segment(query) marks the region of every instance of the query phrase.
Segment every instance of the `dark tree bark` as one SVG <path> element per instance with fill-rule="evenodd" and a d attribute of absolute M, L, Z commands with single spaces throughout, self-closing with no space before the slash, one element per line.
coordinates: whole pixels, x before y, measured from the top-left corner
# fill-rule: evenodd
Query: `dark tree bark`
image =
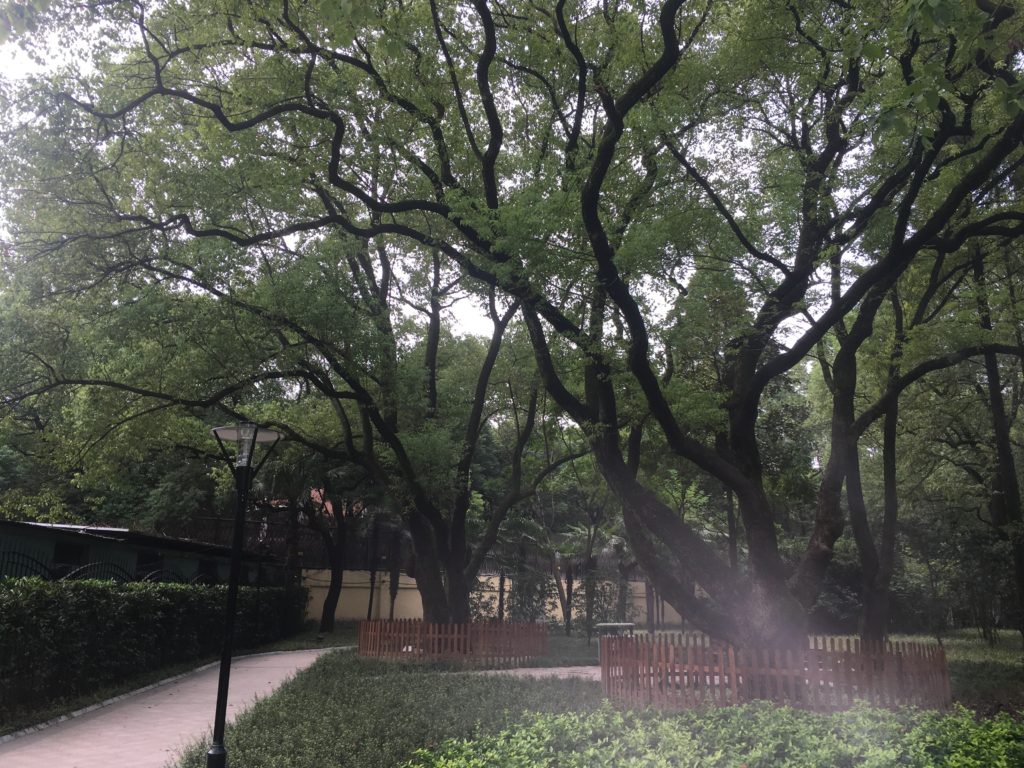
<path fill-rule="evenodd" d="M 725 488 L 727 520 L 728 552 L 729 564 L 734 571 L 738 570 L 739 565 L 738 550 L 739 541 L 737 520 L 736 518 L 734 494 L 731 489 Z"/>
<path fill-rule="evenodd" d="M 327 510 L 327 499 L 309 502 L 315 509 L 310 509 L 307 515 L 307 525 L 321 536 L 330 565 L 330 582 L 325 598 L 318 633 L 325 634 L 333 632 L 335 625 L 335 617 L 342 590 L 345 566 L 346 566 L 345 549 L 347 538 L 346 508 L 343 502 L 340 506 L 335 502 L 331 502 L 331 511 Z"/>
<path fill-rule="evenodd" d="M 589 647 L 592 638 L 594 627 L 594 615 L 596 595 L 596 558 L 592 555 L 585 561 L 584 584 L 585 620 L 586 628 L 587 642 Z"/>
<path fill-rule="evenodd" d="M 649 581 L 645 581 L 645 599 L 646 621 L 647 629 L 649 634 L 653 635 L 656 628 L 655 606 L 656 594 L 653 587 Z"/>
<path fill-rule="evenodd" d="M 329 559 L 331 570 L 329 587 L 325 597 L 319 628 L 319 633 L 324 634 L 333 632 L 335 625 L 335 617 L 342 589 L 345 565 L 344 550 L 346 539 L 343 525 L 334 537 L 325 537 L 325 544 L 328 548 Z"/>
<path fill-rule="evenodd" d="M 879 546 L 877 571 L 873 574 L 865 573 L 864 603 L 860 631 L 862 641 L 879 644 L 887 638 L 889 625 L 890 589 L 895 567 L 898 513 L 899 507 L 897 465 L 897 443 L 899 420 L 899 397 L 895 396 L 884 411 L 882 456 L 883 464 L 883 512 L 881 536 Z M 903 310 L 899 295 L 894 291 L 891 295 L 894 323 L 894 342 L 890 357 L 887 386 L 892 387 L 899 377 L 905 339 Z"/>
<path fill-rule="evenodd" d="M 45 211 L 66 208 L 69 197 L 98 224 L 70 234 L 27 227 L 34 254 L 46 258 L 65 249 L 122 241 L 131 255 L 104 270 L 102 281 L 133 270 L 196 289 L 267 324 L 289 358 L 300 343 L 310 350 L 301 377 L 287 370 L 249 375 L 209 396 L 179 399 L 193 408 L 225 403 L 266 376 L 314 384 L 347 419 L 341 404 L 357 406 L 366 445 L 318 446 L 327 455 L 362 462 L 381 484 L 399 484 L 418 559 L 417 580 L 428 615 L 445 621 L 467 615 L 468 590 L 504 513 L 531 488 L 519 473 L 475 549 L 466 541 L 467 479 L 482 421 L 474 401 L 452 507 L 429 498 L 401 439 L 395 372 L 398 339 L 390 326 L 390 267 L 382 244 L 379 270 L 356 248 L 343 256 L 370 323 L 380 331 L 380 365 L 370 385 L 348 362 L 348 340 L 326 340 L 294 320 L 246 303 L 198 267 L 180 266 L 176 244 L 206 238 L 246 250 L 310 233 L 410 244 L 432 254 L 434 289 L 441 258 L 521 304 L 547 392 L 591 438 L 601 472 L 621 500 L 630 547 L 658 590 L 682 615 L 722 638 L 758 643 L 802 636 L 805 606 L 815 600 L 843 522 L 837 499 L 856 455 L 857 426 L 849 412 L 838 426 L 804 565 L 791 590 L 764 481 L 755 428 L 765 387 L 795 366 L 847 317 L 889 289 L 921 254 L 955 252 L 974 239 L 1024 235 L 1020 212 L 996 205 L 962 215 L 969 201 L 989 198 L 1018 164 L 1024 117 L 976 119 L 975 106 L 990 103 L 993 88 L 1019 85 L 1012 51 L 999 63 L 981 47 L 972 63 L 960 55 L 958 36 L 894 34 L 900 49 L 886 52 L 899 67 L 875 67 L 832 39 L 836 30 L 889 22 L 869 4 L 789 5 L 763 23 L 773 25 L 756 55 L 789 65 L 797 54 L 805 71 L 783 104 L 759 105 L 757 90 L 776 87 L 753 68 L 739 93 L 687 87 L 686 56 L 704 54 L 706 24 L 717 23 L 711 6 L 664 0 L 652 8 L 642 32 L 644 56 L 620 71 L 589 59 L 592 49 L 571 3 L 540 11 L 524 3 L 521 16 L 480 0 L 456 33 L 439 3 L 430 3 L 431 27 L 420 41 L 452 85 L 446 94 L 408 77 L 398 84 L 362 40 L 342 51 L 323 41 L 302 7 L 290 5 L 259 23 L 255 41 L 238 35 L 234 16 L 212 16 L 200 43 L 185 36 L 169 51 L 158 4 L 96 5 L 115 24 L 133 12 L 140 39 L 130 59 L 130 98 L 111 104 L 126 84 L 53 94 L 45 114 L 82 122 L 85 130 L 39 133 L 66 164 L 90 169 L 80 187 L 50 190 L 49 178 L 23 185 L 27 207 L 35 194 Z M 663 380 L 661 339 L 645 311 L 642 283 L 620 247 L 631 228 L 666 216 L 664 203 L 697 189 L 716 216 L 761 304 L 728 345 L 721 381 L 728 437 L 720 449 L 691 432 Z M 305 169 L 289 209 L 265 211 L 259 196 L 222 215 L 196 200 L 149 206 L 121 193 L 124 167 L 96 168 L 94 160 L 113 142 L 126 142 L 125 159 L 144 149 L 126 127 L 165 108 L 246 138 L 258 161 L 261 135 L 272 136 L 265 157 L 277 162 L 283 143 Z M 733 491 L 750 567 L 741 574 L 637 479 L 636 462 L 621 457 L 623 436 L 635 427 L 614 381 L 623 379 L 672 454 Z M 787 243 L 772 228 L 747 233 L 748 217 L 737 215 L 695 158 L 699 134 L 719 108 L 753 126 L 798 179 Z M 504 81 L 518 77 L 513 87 L 535 88 L 538 122 L 549 126 L 532 166 L 551 170 L 573 218 L 552 211 L 553 229 L 537 233 L 538 254 L 522 246 L 522 232 L 507 227 L 506 209 L 519 218 L 524 164 L 507 138 L 502 106 L 513 94 Z M 940 61 L 950 86 L 897 151 L 878 149 L 850 201 L 835 193 L 859 173 L 856 157 L 873 144 L 871 120 L 893 79 L 912 86 Z M 244 113 L 230 75 L 212 82 L 180 65 L 222 49 L 242 61 L 278 52 L 296 89 L 265 101 L 244 81 Z M 547 30 L 557 69 L 522 67 L 515 44 L 537 29 Z M 662 95 L 684 96 L 681 124 L 657 136 L 636 111 L 663 108 Z M 812 299 L 819 271 L 845 254 L 850 278 L 823 303 Z M 810 326 L 788 349 L 778 343 L 784 323 L 805 312 Z M 436 349 L 427 339 L 426 411 L 436 406 Z M 351 107 L 351 93 L 380 106 L 385 125 Z M 986 34 L 1016 14 L 1005 2 L 987 19 Z M 60 380 L 59 365 L 44 372 L 53 385 L 98 383 L 86 376 Z M 375 458 L 373 442 L 392 452 L 387 472 Z M 427 311 L 433 334 L 440 292 L 433 290 Z M 562 249 L 575 250 L 573 275 L 563 270 Z M 309 148 L 290 138 L 293 133 L 323 136 Z M 395 143 L 391 126 L 409 128 L 409 144 Z M 871 560 L 861 521 L 851 521 Z M 708 597 L 697 599 L 688 588 L 696 580 Z M 135 253 L 147 237 L 156 243 L 151 252 Z M 155 398 L 151 388 L 131 387 L 132 394 Z M 580 300 L 567 310 L 561 303 L 569 293 Z M 549 335 L 565 343 L 553 356 Z M 393 169 L 390 178 L 377 177 L 381 164 Z M 569 347 L 564 370 L 554 362 Z M 522 459 L 522 440 L 511 462 Z"/>
<path fill-rule="evenodd" d="M 883 428 L 883 511 L 882 538 L 877 571 L 873 574 L 864 573 L 863 605 L 860 627 L 861 642 L 879 645 L 887 638 L 889 626 L 890 589 L 895 563 L 896 526 L 898 514 L 898 498 L 896 478 L 896 444 L 898 417 L 898 406 L 895 401 L 886 412 Z"/>
<path fill-rule="evenodd" d="M 565 570 L 565 600 L 563 608 L 564 628 L 566 636 L 571 635 L 572 628 L 574 585 L 574 571 L 572 561 L 567 562 Z"/>
<path fill-rule="evenodd" d="M 395 604 L 398 596 L 401 576 L 402 554 L 402 533 L 400 529 L 391 533 L 388 550 L 389 580 L 389 621 L 394 619 Z"/>
<path fill-rule="evenodd" d="M 448 623 L 453 620 L 442 575 L 444 569 L 442 561 L 437 551 L 433 530 L 417 515 L 411 513 L 408 518 L 409 528 L 416 557 L 415 580 L 421 599 L 425 621 L 433 623 Z"/>
<path fill-rule="evenodd" d="M 498 623 L 504 623 L 505 619 L 505 601 L 506 575 L 503 569 L 499 572 L 498 587 L 497 618 Z"/>
<path fill-rule="evenodd" d="M 1011 424 L 1004 399 L 1002 377 L 996 352 L 989 350 L 984 355 L 988 404 L 993 433 L 996 462 L 990 504 L 990 511 L 993 523 L 1009 541 L 1012 555 L 1017 601 L 1018 630 L 1024 638 L 1024 534 L 1021 524 L 1024 513 L 1021 502 L 1021 489 L 1016 467 L 1011 436 Z M 974 279 L 977 290 L 977 303 L 980 327 L 990 333 L 993 329 L 992 315 L 986 291 L 983 255 L 978 250 L 974 262 Z"/>
<path fill-rule="evenodd" d="M 369 594 L 366 619 L 368 620 L 372 619 L 376 585 L 378 563 L 379 559 L 378 554 L 380 527 L 380 523 L 379 518 L 375 516 L 371 525 L 371 534 L 369 544 L 368 556 L 369 564 Z"/>

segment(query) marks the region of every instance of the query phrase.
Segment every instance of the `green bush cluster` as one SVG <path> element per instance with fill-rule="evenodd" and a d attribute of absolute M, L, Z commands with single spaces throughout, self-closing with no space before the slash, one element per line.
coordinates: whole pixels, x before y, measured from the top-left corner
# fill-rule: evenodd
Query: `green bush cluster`
<path fill-rule="evenodd" d="M 1024 725 L 1004 716 L 981 720 L 962 708 L 946 714 L 914 710 L 891 711 L 863 706 L 827 716 L 764 704 L 680 712 L 621 712 L 603 704 L 599 683 L 587 679 L 527 679 L 498 674 L 457 672 L 451 665 L 405 663 L 359 658 L 349 652 L 326 655 L 270 696 L 239 715 L 226 736 L 232 765 L 243 768 L 492 768 L 540 767 L 593 768 L 684 766 L 726 768 L 872 768 L 941 766 L 955 768 L 1017 768 L 1024 765 Z M 180 768 L 203 768 L 208 743 L 200 742 L 183 757 Z"/>
<path fill-rule="evenodd" d="M 519 721 L 524 710 L 554 712 L 596 708 L 601 702 L 600 685 L 590 680 L 524 679 L 508 675 L 442 671 L 445 665 L 404 663 L 360 658 L 351 653 L 342 652 L 325 655 L 274 693 L 239 715 L 226 734 L 229 763 L 236 768 L 395 768 L 410 759 L 417 748 L 439 745 L 449 738 L 464 738 L 497 732 Z M 179 764 L 185 768 L 203 768 L 208 742 L 200 742 L 190 749 Z"/>
<path fill-rule="evenodd" d="M 125 583 L 93 580 L 52 582 L 34 578 L 0 579 L 0 724 L 20 711 L 96 690 L 121 678 L 180 662 L 217 654 L 222 644 L 226 587 L 139 582 Z M 281 638 L 299 625 L 306 600 L 303 590 L 242 587 L 239 596 L 235 635 L 237 647 L 251 646 Z"/>
<path fill-rule="evenodd" d="M 742 707 L 690 711 L 668 715 L 651 711 L 637 713 L 617 711 L 607 705 L 595 711 L 560 714 L 531 714 L 517 727 L 473 740 L 451 740 L 438 748 L 420 750 L 406 768 L 481 768 L 486 765 L 507 768 L 840 768 L 856 766 L 867 768 L 948 768 L 1013 768 L 1024 765 L 1024 725 L 1005 715 L 980 721 L 962 707 L 949 714 L 908 710 L 896 713 L 862 706 L 841 714 L 821 715 L 761 703 Z"/>

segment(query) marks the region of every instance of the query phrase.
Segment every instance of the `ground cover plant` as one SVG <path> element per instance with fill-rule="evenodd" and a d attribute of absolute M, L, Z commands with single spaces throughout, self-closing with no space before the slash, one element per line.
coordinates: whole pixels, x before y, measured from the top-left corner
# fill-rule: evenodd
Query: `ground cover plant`
<path fill-rule="evenodd" d="M 991 644 L 983 640 L 978 631 L 973 629 L 957 630 L 943 639 L 954 699 L 980 714 L 987 715 L 1005 711 L 1019 715 L 1024 709 L 1024 652 L 1021 645 L 1021 637 L 1017 632 L 1007 631 L 998 633 Z"/>
<path fill-rule="evenodd" d="M 474 740 L 453 740 L 435 750 L 421 750 L 407 766 L 411 768 L 474 768 L 478 766 L 501 766 L 505 768 L 667 768 L 671 766 L 698 768 L 785 768 L 864 766 L 873 768 L 959 766 L 1010 768 L 1024 764 L 1024 725 L 1005 716 L 979 721 L 962 707 L 948 714 L 909 710 L 895 713 L 863 706 L 844 713 L 821 715 L 761 703 L 738 707 L 670 713 L 618 711 L 606 705 L 593 712 L 531 715 L 513 728 Z"/>
<path fill-rule="evenodd" d="M 962 706 L 947 714 L 909 710 L 894 712 L 861 706 L 847 713 L 820 715 L 765 704 L 677 713 L 621 713 L 603 704 L 597 682 L 580 680 L 533 680 L 460 672 L 454 665 L 403 663 L 361 659 L 350 653 L 330 654 L 241 716 L 228 733 L 228 751 L 236 768 L 332 768 L 391 768 L 405 764 L 419 768 L 467 768 L 471 766 L 713 766 L 720 767 L 759 766 L 977 766 L 986 768 L 1024 764 L 1024 725 L 1005 714 L 981 718 Z M 1022 688 L 1014 635 L 1001 638 L 1006 647 L 991 648 L 976 635 L 964 631 L 944 640 L 950 655 L 955 699 L 986 701 L 988 686 Z M 582 662 L 588 657 L 585 638 L 553 637 L 546 665 Z M 200 768 L 204 763 L 205 741 L 188 750 L 178 768 Z M 971 678 L 976 669 L 987 669 L 988 673 Z"/>
<path fill-rule="evenodd" d="M 601 701 L 599 685 L 591 680 L 536 680 L 443 671 L 436 666 L 361 659 L 351 653 L 341 652 L 324 656 L 269 698 L 261 700 L 240 716 L 228 730 L 226 742 L 232 768 L 394 768 L 410 759 L 417 748 L 438 746 L 450 738 L 468 738 L 499 731 L 518 722 L 524 711 L 555 713 L 596 709 Z M 184 755 L 179 768 L 199 768 L 205 764 L 206 741 L 195 745 Z"/>

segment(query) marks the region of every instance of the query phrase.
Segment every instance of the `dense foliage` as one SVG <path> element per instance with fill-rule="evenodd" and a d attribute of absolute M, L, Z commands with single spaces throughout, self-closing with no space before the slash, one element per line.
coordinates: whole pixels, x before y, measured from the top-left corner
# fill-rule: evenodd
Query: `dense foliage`
<path fill-rule="evenodd" d="M 622 713 L 602 705 L 598 684 L 580 680 L 539 680 L 452 671 L 438 665 L 399 664 L 367 660 L 345 653 L 324 657 L 268 698 L 257 703 L 228 730 L 228 747 L 234 763 L 249 768 L 392 768 L 405 763 L 436 768 L 567 766 L 715 766 L 719 768 L 799 766 L 805 768 L 961 766 L 965 768 L 1016 768 L 1024 754 L 1024 726 L 1003 716 L 980 722 L 961 708 L 945 714 L 909 710 L 897 712 L 860 707 L 846 713 L 818 715 L 765 704 L 677 713 Z M 986 661 L 990 653 L 979 639 L 957 638 L 953 656 L 972 665 L 953 681 L 956 694 Z M 552 662 L 572 663 L 583 642 L 552 636 Z M 182 768 L 204 765 L 205 744 L 196 744 L 181 763 Z M 992 670 L 1021 666 L 1008 646 L 1004 657 L 991 662 Z"/>
<path fill-rule="evenodd" d="M 1024 623 L 1024 510 L 1020 485 L 1021 262 L 1024 100 L 1020 42 L 1024 21 L 1015 4 L 985 0 L 624 2 L 219 0 L 58 0 L 23 4 L 1 18 L 27 52 L 44 62 L 55 44 L 76 54 L 38 76 L 4 84 L 0 160 L 5 237 L 0 310 L 4 440 L 22 457 L 61 453 L 55 467 L 24 465 L 0 493 L 17 510 L 53 499 L 74 510 L 84 502 L 58 486 L 70 475 L 109 511 L 132 508 L 132 483 L 153 486 L 161 514 L 176 516 L 209 501 L 209 491 L 181 496 L 190 479 L 157 471 L 124 477 L 127 453 L 151 462 L 150 434 L 201 455 L 202 426 L 225 413 L 274 423 L 321 462 L 307 483 L 352 498 L 376 493 L 411 532 L 425 612 L 436 620 L 468 617 L 470 586 L 508 519 L 554 470 L 587 448 L 617 504 L 632 556 L 662 597 L 704 630 L 738 643 L 795 640 L 822 605 L 854 615 L 867 639 L 888 631 L 894 587 L 981 606 L 992 624 Z M 947 561 L 1004 563 L 1000 578 L 963 580 L 941 570 Z M 485 317 L 486 339 L 461 337 L 450 310 L 461 302 Z M 584 520 L 584 585 L 600 526 Z M 556 543 L 568 609 L 570 547 Z"/>
<path fill-rule="evenodd" d="M 841 768 L 859 766 L 866 768 L 943 768 L 947 766 L 1010 768 L 1024 763 L 1024 726 L 1005 715 L 978 723 L 967 710 L 959 709 L 950 714 L 911 712 L 893 713 L 864 707 L 833 715 L 816 715 L 766 704 L 714 710 L 696 710 L 673 715 L 622 713 L 605 706 L 596 712 L 533 715 L 510 730 L 474 740 L 450 742 L 435 750 L 421 750 L 408 765 L 418 768 L 482 768 L 487 765 L 508 768 L 775 768 Z"/>
<path fill-rule="evenodd" d="M 441 672 L 431 667 L 362 660 L 347 652 L 324 657 L 273 694 L 242 714 L 228 730 L 226 744 L 232 765 L 262 768 L 394 768 L 410 758 L 418 747 L 439 745 L 447 739 L 498 731 L 519 721 L 523 711 L 556 712 L 591 709 L 600 705 L 600 687 L 592 681 L 527 680 L 504 676 Z M 204 765 L 206 744 L 198 744 L 182 759 L 181 768 Z"/>
<path fill-rule="evenodd" d="M 0 722 L 16 712 L 91 691 L 128 676 L 180 662 L 215 655 L 220 651 L 223 636 L 225 587 L 134 582 L 124 583 L 91 580 L 50 582 L 34 578 L 0 580 Z M 235 633 L 237 647 L 249 647 L 280 638 L 300 626 L 306 598 L 303 590 L 240 588 Z"/>

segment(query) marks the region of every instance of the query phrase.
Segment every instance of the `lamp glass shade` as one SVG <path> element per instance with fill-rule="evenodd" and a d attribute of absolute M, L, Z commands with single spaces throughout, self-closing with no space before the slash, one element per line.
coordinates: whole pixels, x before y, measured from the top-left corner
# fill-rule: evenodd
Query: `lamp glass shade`
<path fill-rule="evenodd" d="M 239 468 L 246 468 L 251 465 L 252 457 L 252 452 L 258 427 L 253 422 L 240 422 L 238 426 L 236 440 L 236 445 L 237 449 L 235 466 Z"/>
<path fill-rule="evenodd" d="M 217 427 L 211 430 L 212 434 L 218 439 L 224 442 L 234 442 L 236 446 L 236 454 L 235 467 L 242 468 L 250 466 L 252 461 L 252 449 L 256 443 L 268 443 L 275 442 L 283 437 L 280 433 L 272 429 L 262 428 L 251 422 L 241 422 L 236 426 L 229 426 Z"/>

